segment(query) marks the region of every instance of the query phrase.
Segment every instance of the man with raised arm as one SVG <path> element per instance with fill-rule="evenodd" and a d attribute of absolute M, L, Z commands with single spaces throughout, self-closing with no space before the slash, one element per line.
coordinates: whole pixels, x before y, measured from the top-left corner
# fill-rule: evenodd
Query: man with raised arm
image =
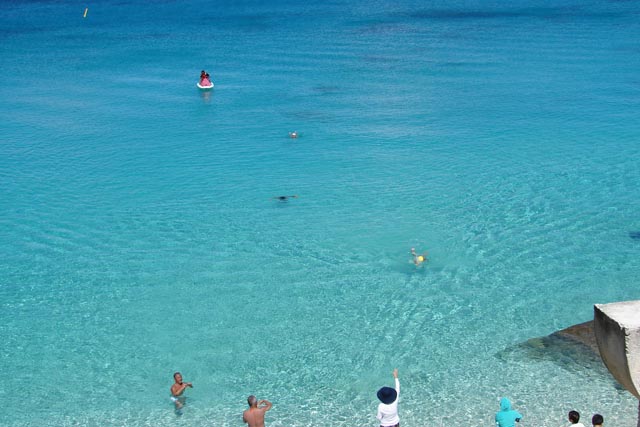
<path fill-rule="evenodd" d="M 243 421 L 248 424 L 248 427 L 264 427 L 264 419 L 266 411 L 270 410 L 272 406 L 271 402 L 267 400 L 262 400 L 258 401 L 256 397 L 252 395 L 250 395 L 247 400 L 250 409 L 245 410 L 243 414 Z"/>

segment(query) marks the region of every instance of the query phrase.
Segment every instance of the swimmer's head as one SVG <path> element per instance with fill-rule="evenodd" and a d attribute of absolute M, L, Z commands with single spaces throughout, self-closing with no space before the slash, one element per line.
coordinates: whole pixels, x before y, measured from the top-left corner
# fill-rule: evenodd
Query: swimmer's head
<path fill-rule="evenodd" d="M 423 262 L 424 260 L 424 256 L 421 255 L 417 257 L 417 258 L 419 262 Z"/>
<path fill-rule="evenodd" d="M 250 395 L 247 400 L 249 406 L 252 407 L 256 406 L 257 404 L 257 399 L 254 395 Z"/>

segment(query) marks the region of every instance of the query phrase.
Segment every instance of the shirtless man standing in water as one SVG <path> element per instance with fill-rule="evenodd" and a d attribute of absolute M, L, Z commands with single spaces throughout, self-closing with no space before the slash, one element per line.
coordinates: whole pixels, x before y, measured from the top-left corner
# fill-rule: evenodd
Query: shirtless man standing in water
<path fill-rule="evenodd" d="M 171 399 L 175 405 L 176 411 L 179 411 L 183 406 L 185 402 L 186 398 L 183 394 L 187 387 L 192 388 L 192 383 L 188 382 L 183 382 L 182 376 L 180 372 L 176 372 L 174 375 L 174 383 L 171 387 Z"/>
<path fill-rule="evenodd" d="M 268 400 L 260 400 L 259 402 L 255 396 L 252 395 L 248 397 L 247 401 L 249 405 L 249 409 L 245 410 L 243 414 L 243 421 L 248 424 L 248 427 L 264 427 L 264 420 L 265 412 L 271 409 L 272 405 Z"/>

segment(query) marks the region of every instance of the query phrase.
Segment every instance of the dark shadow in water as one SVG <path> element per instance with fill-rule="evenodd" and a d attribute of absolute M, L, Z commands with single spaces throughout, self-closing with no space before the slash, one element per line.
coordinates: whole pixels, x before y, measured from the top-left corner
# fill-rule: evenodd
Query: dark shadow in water
<path fill-rule="evenodd" d="M 332 85 L 317 85 L 312 88 L 314 92 L 322 95 L 326 95 L 340 93 L 340 87 Z"/>
<path fill-rule="evenodd" d="M 329 123 L 335 120 L 334 116 L 325 113 L 319 110 L 303 110 L 297 111 L 283 112 L 281 116 L 298 121 L 305 121 L 321 123 Z"/>
<path fill-rule="evenodd" d="M 202 99 L 205 102 L 203 103 L 209 104 L 211 101 L 213 94 L 213 90 L 201 90 L 199 89 Z"/>
<path fill-rule="evenodd" d="M 640 240 L 640 231 L 630 231 L 629 233 L 629 237 L 634 240 Z"/>
<path fill-rule="evenodd" d="M 415 19 L 438 20 L 446 21 L 457 20 L 519 19 L 565 19 L 569 18 L 598 19 L 606 19 L 624 16 L 623 12 L 619 12 L 607 10 L 599 11 L 592 11 L 587 8 L 568 5 L 570 6 L 551 7 L 515 8 L 506 8 L 490 10 L 484 9 L 469 10 L 459 9 L 426 9 L 410 12 L 408 16 Z"/>
<path fill-rule="evenodd" d="M 545 337 L 533 338 L 505 349 L 497 353 L 496 357 L 507 362 L 511 360 L 548 361 L 555 363 L 562 368 L 570 372 L 583 375 L 587 373 L 610 378 L 616 388 L 623 389 L 613 378 L 602 361 L 598 349 L 593 330 L 593 321 L 589 321 L 551 334 Z"/>

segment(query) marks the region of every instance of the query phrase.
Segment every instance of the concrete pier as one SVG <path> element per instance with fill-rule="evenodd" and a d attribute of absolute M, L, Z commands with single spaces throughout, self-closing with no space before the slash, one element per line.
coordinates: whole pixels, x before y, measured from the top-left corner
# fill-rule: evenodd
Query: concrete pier
<path fill-rule="evenodd" d="M 627 390 L 640 400 L 640 300 L 606 304 L 595 304 L 594 309 L 594 328 L 596 339 L 602 360 L 615 379 Z M 639 402 L 638 427 L 640 427 L 640 404 Z"/>

